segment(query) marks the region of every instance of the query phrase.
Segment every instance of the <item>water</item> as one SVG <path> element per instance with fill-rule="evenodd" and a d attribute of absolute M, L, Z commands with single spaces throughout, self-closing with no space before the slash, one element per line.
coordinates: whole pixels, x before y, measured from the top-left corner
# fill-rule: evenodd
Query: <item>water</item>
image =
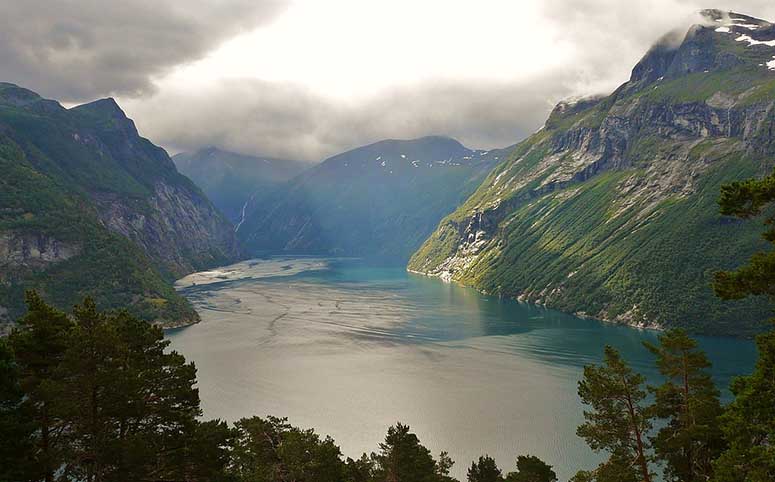
<path fill-rule="evenodd" d="M 201 324 L 169 332 L 172 347 L 196 362 L 204 417 L 232 420 L 254 415 L 288 416 L 291 423 L 333 436 L 345 455 L 354 457 L 376 450 L 388 427 L 398 421 L 408 424 L 435 454 L 446 449 L 456 462 L 453 474 L 462 479 L 472 460 L 485 452 L 496 458 L 503 471 L 513 470 L 516 454 L 535 454 L 554 466 L 561 480 L 566 480 L 578 469 L 593 468 L 600 459 L 574 433 L 582 418 L 582 407 L 575 390 L 585 364 L 600 362 L 604 344 L 618 348 L 633 367 L 658 382 L 650 354 L 641 346 L 643 341 L 656 341 L 656 332 L 609 325 L 511 301 L 484 296 L 476 291 L 409 274 L 399 267 L 373 267 L 356 260 L 303 258 L 275 258 L 246 262 L 213 271 L 192 275 L 178 282 L 178 287 L 194 304 L 203 319 Z M 714 363 L 713 374 L 720 387 L 726 387 L 731 377 L 749 372 L 755 360 L 755 348 L 750 341 L 722 338 L 700 338 L 700 342 Z"/>

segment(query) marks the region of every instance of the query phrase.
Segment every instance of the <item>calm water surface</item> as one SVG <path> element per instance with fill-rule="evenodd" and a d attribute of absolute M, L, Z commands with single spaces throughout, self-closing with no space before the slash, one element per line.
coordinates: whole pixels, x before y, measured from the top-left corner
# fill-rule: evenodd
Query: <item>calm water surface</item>
<path fill-rule="evenodd" d="M 598 459 L 574 433 L 582 418 L 582 407 L 575 392 L 585 364 L 599 362 L 605 343 L 618 348 L 633 366 L 657 383 L 651 355 L 642 347 L 642 341 L 656 341 L 655 332 L 613 326 L 511 301 L 483 296 L 476 291 L 405 273 L 401 267 L 373 267 L 356 260 L 305 258 L 273 258 L 240 263 L 213 271 L 194 274 L 179 281 L 177 286 L 194 304 L 203 319 L 200 324 L 168 333 L 173 347 L 197 364 L 200 393 L 205 417 L 233 420 L 252 415 L 289 416 L 291 423 L 333 436 L 347 457 L 375 451 L 388 426 L 398 421 L 408 424 L 435 454 L 446 449 L 456 462 L 455 475 L 462 478 L 471 460 L 486 452 L 495 458 L 504 471 L 512 470 L 516 454 L 535 454 L 553 465 L 561 480 L 567 480 L 577 469 L 594 467 Z M 700 338 L 700 342 L 714 363 L 714 376 L 721 387 L 726 387 L 731 377 L 751 371 L 756 350 L 750 341 L 721 338 Z"/>

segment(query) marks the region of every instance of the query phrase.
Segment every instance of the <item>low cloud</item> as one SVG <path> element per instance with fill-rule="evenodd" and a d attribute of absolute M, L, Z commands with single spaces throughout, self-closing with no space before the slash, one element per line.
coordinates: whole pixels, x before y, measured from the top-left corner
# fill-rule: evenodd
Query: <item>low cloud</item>
<path fill-rule="evenodd" d="M 531 77 L 496 82 L 478 79 L 462 81 L 427 81 L 390 90 L 349 102 L 327 98 L 319 93 L 288 83 L 273 83 L 253 79 L 224 81 L 194 92 L 165 89 L 153 97 L 129 103 L 128 110 L 140 120 L 141 129 L 155 141 L 174 150 L 191 150 L 210 144 L 241 152 L 307 160 L 319 160 L 342 151 L 385 138 L 409 138 L 432 134 L 449 135 L 472 147 L 503 147 L 519 141 L 540 127 L 554 104 L 563 97 L 592 95 L 609 93 L 628 78 L 633 66 L 657 40 L 673 29 L 684 32 L 693 23 L 700 21 L 701 2 L 693 0 L 635 0 L 631 2 L 616 0 L 547 0 L 541 4 L 546 21 L 562 27 L 561 42 L 576 53 L 574 62 Z M 736 4 L 733 9 L 765 18 L 775 18 L 775 6 L 769 1 L 750 0 Z M 530 45 L 514 45 L 515 57 L 503 62 L 519 62 L 519 50 Z"/>
<path fill-rule="evenodd" d="M 95 0 L 29 0 L 5 3 L 0 21 L 0 80 L 15 82 L 67 103 L 115 94 L 145 136 L 175 152 L 211 145 L 246 153 L 305 160 L 319 160 L 342 151 L 385 138 L 410 138 L 432 134 L 451 135 L 471 147 L 491 148 L 512 145 L 540 127 L 554 104 L 561 98 L 609 93 L 627 79 L 633 66 L 657 40 L 673 28 L 683 32 L 696 21 L 704 0 L 544 0 L 524 4 L 538 11 L 528 27 L 515 17 L 512 28 L 536 31 L 527 42 L 521 37 L 510 46 L 508 36 L 497 37 L 508 75 L 488 77 L 486 73 L 503 74 L 495 67 L 463 69 L 460 78 L 436 78 L 433 71 L 415 72 L 410 63 L 388 73 L 406 72 L 406 79 L 396 78 L 397 86 L 352 98 L 330 97 L 323 86 L 310 82 L 305 87 L 287 80 L 267 81 L 254 78 L 221 78 L 208 78 L 186 77 L 184 66 L 205 56 L 226 40 L 272 21 L 290 2 L 303 9 L 304 2 L 285 0 L 126 0 L 120 3 Z M 775 3 L 770 0 L 743 0 L 715 6 L 768 19 L 775 19 Z M 319 63 L 307 64 L 303 43 L 300 51 L 274 61 L 309 67 L 309 75 L 302 70 L 303 81 L 314 80 Z M 465 50 L 466 44 L 458 42 L 459 64 L 466 67 L 478 50 Z M 349 42 L 344 41 L 320 55 L 347 58 Z M 257 53 L 247 50 L 237 63 L 262 65 Z M 481 29 L 471 34 L 472 41 L 490 38 Z M 432 48 L 450 48 L 436 36 Z M 561 58 L 563 63 L 543 62 L 543 54 L 549 60 Z M 266 74 L 272 74 L 272 63 L 265 64 Z M 443 13 L 427 21 L 443 21 Z M 524 71 L 512 67 L 525 65 Z"/>
<path fill-rule="evenodd" d="M 283 9 L 286 2 L 282 0 L 226 0 L 215 2 L 204 0 L 122 0 L 118 2 L 99 0 L 13 0 L 3 2 L 0 24 L 0 65 L 2 80 L 17 83 L 47 96 L 66 101 L 86 100 L 108 95 L 142 96 L 154 91 L 153 79 L 165 74 L 173 67 L 199 58 L 225 40 L 268 21 Z"/>
<path fill-rule="evenodd" d="M 449 135 L 472 147 L 505 147 L 528 135 L 542 123 L 555 101 L 572 91 L 559 77 L 548 75 L 542 78 L 516 83 L 469 83 L 445 82 L 406 87 L 389 91 L 352 103 L 326 98 L 299 86 L 253 80 L 229 80 L 195 92 L 164 90 L 151 98 L 123 103 L 129 114 L 144 121 L 138 125 L 145 135 L 174 151 L 191 150 L 207 145 L 214 145 L 239 152 L 302 160 L 318 160 L 354 147 L 387 138 L 412 138 L 432 134 Z"/>

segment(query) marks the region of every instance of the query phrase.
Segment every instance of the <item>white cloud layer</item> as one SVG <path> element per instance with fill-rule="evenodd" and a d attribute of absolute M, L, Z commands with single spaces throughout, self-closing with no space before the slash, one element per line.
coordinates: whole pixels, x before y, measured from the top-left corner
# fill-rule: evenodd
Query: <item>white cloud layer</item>
<path fill-rule="evenodd" d="M 694 0 L 332 0 L 259 1 L 145 0 L 106 3 L 95 0 L 28 0 L 9 3 L 0 22 L 0 62 L 3 80 L 15 81 L 48 95 L 74 101 L 115 94 L 146 136 L 174 151 L 212 145 L 247 153 L 314 160 L 381 138 L 407 138 L 430 134 L 448 134 L 475 148 L 510 145 L 539 127 L 554 103 L 564 97 L 609 92 L 628 78 L 631 68 L 655 40 L 672 28 L 688 28 L 698 10 L 712 6 L 775 20 L 775 3 L 770 0 L 725 1 L 713 6 Z"/>

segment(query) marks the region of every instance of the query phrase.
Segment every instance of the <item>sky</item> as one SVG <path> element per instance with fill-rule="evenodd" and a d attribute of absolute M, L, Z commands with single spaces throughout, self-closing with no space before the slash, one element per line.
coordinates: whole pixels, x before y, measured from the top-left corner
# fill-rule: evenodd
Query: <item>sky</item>
<path fill-rule="evenodd" d="M 696 12 L 703 8 L 721 8 L 775 21 L 775 3 L 771 0 L 718 1 L 714 6 L 695 0 L 137 0 L 106 2 L 101 0 L 0 0 L 0 81 L 13 82 L 70 105 L 113 95 L 136 124 L 141 134 L 174 153 L 212 145 L 246 154 L 315 161 L 349 149 L 387 138 L 412 138 L 427 135 L 448 135 L 473 148 L 506 147 L 539 129 L 554 104 L 565 98 L 609 93 L 628 78 L 633 66 L 659 37 L 673 29 L 685 30 L 697 20 Z"/>

